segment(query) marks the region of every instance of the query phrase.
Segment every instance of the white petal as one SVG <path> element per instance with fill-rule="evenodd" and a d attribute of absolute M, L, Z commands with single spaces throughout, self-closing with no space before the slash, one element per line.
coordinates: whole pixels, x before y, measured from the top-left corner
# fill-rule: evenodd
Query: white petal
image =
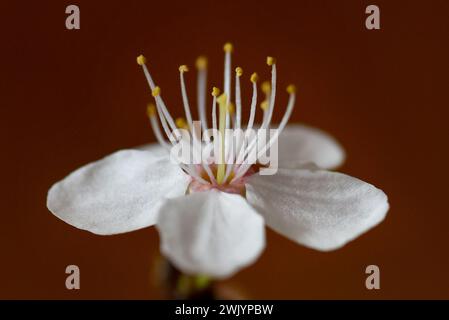
<path fill-rule="evenodd" d="M 165 159 L 160 159 L 145 151 L 131 150 L 123 150 L 80 168 L 53 186 L 49 191 L 47 199 L 47 206 L 52 213 L 64 221 L 78 228 L 103 235 L 127 232 L 149 226 L 155 223 L 159 207 L 164 197 L 174 197 L 185 193 L 188 182 L 187 176 L 178 168 Z"/>
<path fill-rule="evenodd" d="M 285 168 L 296 169 L 307 163 L 313 162 L 318 166 L 325 169 L 333 169 L 339 166 L 344 162 L 345 156 L 345 152 L 338 142 L 332 137 L 326 133 L 318 129 L 312 127 L 296 124 L 298 125 L 288 125 L 282 132 L 278 139 L 279 161 L 279 168 Z"/>
<path fill-rule="evenodd" d="M 230 276 L 241 268 L 253 263 L 261 253 L 265 245 L 264 219 L 239 195 L 226 193 L 214 190 L 192 194 L 174 199 L 167 200 L 162 207 L 157 225 L 161 239 L 161 252 L 169 258 L 175 266 L 185 273 L 190 274 L 203 274 L 218 278 L 222 278 Z"/>
<path fill-rule="evenodd" d="M 355 178 L 339 173 L 324 171 L 320 171 L 285 169 L 279 169 L 275 175 L 269 176 L 254 175 L 248 179 L 246 196 L 249 202 L 264 215 L 266 223 L 276 231 L 299 243 L 312 248 L 325 251 L 337 249 L 379 223 L 383 220 L 389 207 L 386 195 L 380 190 L 369 184 Z"/>
<path fill-rule="evenodd" d="M 158 143 L 149 143 L 151 144 L 147 144 L 135 147 L 134 149 L 151 152 L 150 153 L 154 156 L 157 157 L 169 157 L 169 154 L 167 150 Z"/>

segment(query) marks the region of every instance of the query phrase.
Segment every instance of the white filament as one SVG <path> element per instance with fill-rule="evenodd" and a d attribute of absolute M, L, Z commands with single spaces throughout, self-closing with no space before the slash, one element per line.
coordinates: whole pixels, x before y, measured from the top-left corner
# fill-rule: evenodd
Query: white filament
<path fill-rule="evenodd" d="M 216 96 L 213 97 L 212 108 L 212 123 L 214 132 L 218 131 L 217 130 L 217 114 L 216 110 L 217 100 Z"/>
<path fill-rule="evenodd" d="M 171 141 L 170 137 L 170 133 L 172 132 L 168 126 L 166 119 L 161 109 L 159 102 L 156 99 L 156 105 L 159 118 L 165 133 L 168 139 Z"/>
<path fill-rule="evenodd" d="M 159 125 L 155 116 L 150 116 L 150 122 L 154 133 L 159 144 L 164 147 L 164 149 L 168 150 L 170 148 L 165 140 L 162 135 Z"/>
<path fill-rule="evenodd" d="M 269 104 L 268 110 L 267 113 L 265 120 L 262 125 L 262 128 L 266 128 L 269 126 L 270 122 L 271 121 L 275 103 L 276 87 L 276 64 L 273 64 L 272 67 L 271 91 L 271 93 L 268 100 Z"/>
<path fill-rule="evenodd" d="M 225 52 L 225 56 L 224 75 L 224 92 L 226 95 L 226 109 L 229 105 L 231 100 L 231 50 L 229 50 Z M 229 128 L 230 122 L 230 116 L 228 111 L 227 109 L 226 115 L 226 128 Z"/>
<path fill-rule="evenodd" d="M 155 96 L 156 104 L 159 104 L 161 109 L 171 128 L 174 130 L 176 129 L 176 126 L 165 104 L 160 96 L 161 95 Z M 148 69 L 145 64 L 142 64 L 142 68 L 143 70 L 149 86 L 152 92 L 156 87 L 156 86 L 150 74 Z"/>
<path fill-rule="evenodd" d="M 257 86 L 256 82 L 253 82 L 253 92 L 251 106 L 250 115 L 247 127 L 247 130 L 251 130 L 253 126 L 255 117 L 255 114 L 257 102 Z"/>
<path fill-rule="evenodd" d="M 236 94 L 235 92 L 236 98 L 236 112 L 235 127 L 236 129 L 240 129 L 241 125 L 241 108 L 242 110 L 241 99 L 240 81 L 240 77 L 236 72 L 236 88 L 235 86 Z"/>
<path fill-rule="evenodd" d="M 251 105 L 250 110 L 250 114 L 248 122 L 245 133 L 244 138 L 239 141 L 240 142 L 236 149 L 237 153 L 236 161 L 232 167 L 236 168 L 243 158 L 244 157 L 245 145 L 246 142 L 252 129 L 254 122 L 257 103 L 257 85 L 256 81 L 253 81 L 252 89 L 253 89 Z M 225 180 L 228 178 L 231 171 L 231 169 L 229 169 L 226 173 Z M 237 97 L 237 92 L 236 95 Z"/>
<path fill-rule="evenodd" d="M 183 170 L 184 169 L 188 174 L 202 182 L 206 184 L 209 183 L 201 177 L 196 170 L 195 166 L 190 164 L 187 165 L 182 163 L 179 163 L 179 164 Z M 168 138 L 173 146 L 175 142 L 170 139 L 170 130 L 168 127 L 167 122 L 162 112 L 161 112 L 159 104 L 157 102 L 156 107 L 157 105 L 157 110 L 161 123 Z M 157 133 L 155 132 L 156 137 L 159 143 L 164 146 L 161 142 L 160 139 L 168 146 L 163 139 L 156 121 L 155 117 L 151 117 L 151 122 L 153 130 L 154 132 L 157 129 L 159 132 L 159 138 Z M 172 132 L 176 132 L 178 131 L 174 131 Z"/>
<path fill-rule="evenodd" d="M 206 95 L 207 73 L 207 69 L 203 68 L 199 70 L 198 69 L 197 88 L 197 89 L 198 111 L 202 127 L 202 130 L 207 130 L 208 126 L 205 108 L 206 108 Z"/>
<path fill-rule="evenodd" d="M 184 107 L 186 118 L 188 124 L 190 129 L 193 130 L 193 123 L 190 108 L 187 94 L 186 89 L 184 77 L 184 72 L 180 71 L 180 81 L 182 96 Z"/>
<path fill-rule="evenodd" d="M 155 97 L 156 103 L 158 105 L 159 105 L 167 121 L 170 126 L 172 131 L 176 130 L 177 128 L 177 127 L 165 104 L 162 99 L 160 95 L 159 95 Z"/>
<path fill-rule="evenodd" d="M 257 154 L 257 159 L 276 141 L 281 133 L 285 127 L 291 115 L 294 106 L 296 95 L 294 93 L 290 94 L 290 95 L 286 111 L 275 133 L 265 145 Z M 231 183 L 240 178 L 246 173 L 251 166 L 251 164 L 246 163 L 239 168 L 235 176 L 230 183 Z"/>
<path fill-rule="evenodd" d="M 215 180 L 212 172 L 208 165 L 203 162 L 201 148 L 198 149 L 198 147 L 201 143 L 198 138 L 197 133 L 194 127 L 193 128 L 193 123 L 189 105 L 186 88 L 184 78 L 184 72 L 180 71 L 180 79 L 182 95 L 183 101 L 186 117 L 193 139 L 193 146 L 194 152 L 198 153 L 200 156 L 201 165 L 206 172 L 211 182 Z"/>
<path fill-rule="evenodd" d="M 172 132 L 178 132 L 174 130 L 178 129 L 177 128 L 167 108 L 160 95 L 155 96 L 156 105 L 157 109 L 160 120 L 168 139 L 173 143 L 170 138 L 170 131 L 166 123 L 171 127 Z M 180 164 L 183 169 L 188 172 L 191 176 L 196 178 L 204 183 L 209 183 L 201 177 L 197 172 L 195 166 L 191 165 Z M 156 88 L 155 84 L 148 69 L 145 64 L 142 64 L 142 67 L 149 86 L 152 91 Z M 153 125 L 153 131 L 156 127 Z M 159 142 L 159 139 L 155 133 L 157 139 Z"/>
<path fill-rule="evenodd" d="M 267 97 L 269 105 L 268 107 L 268 111 L 264 111 L 264 118 L 262 124 L 260 128 L 262 130 L 269 128 L 273 112 L 275 102 L 276 86 L 276 64 L 273 64 L 272 67 L 271 93 L 268 99 L 268 94 Z M 257 136 L 255 136 L 249 144 L 249 145 L 244 152 L 244 156 L 248 154 L 251 150 L 251 149 L 255 144 L 257 140 Z"/>
<path fill-rule="evenodd" d="M 154 90 L 155 86 L 156 87 L 154 82 L 145 64 L 142 64 L 143 71 L 148 83 L 151 90 Z"/>

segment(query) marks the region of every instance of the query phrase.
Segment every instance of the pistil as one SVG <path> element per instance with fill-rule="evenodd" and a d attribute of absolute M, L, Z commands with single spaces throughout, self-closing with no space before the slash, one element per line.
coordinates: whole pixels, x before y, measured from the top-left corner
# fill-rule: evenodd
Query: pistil
<path fill-rule="evenodd" d="M 219 136 L 220 140 L 219 155 L 219 159 L 217 167 L 217 183 L 220 184 L 224 183 L 225 171 L 225 137 L 226 121 L 228 114 L 228 101 L 227 96 L 225 93 L 218 97 L 217 101 L 219 105 Z"/>

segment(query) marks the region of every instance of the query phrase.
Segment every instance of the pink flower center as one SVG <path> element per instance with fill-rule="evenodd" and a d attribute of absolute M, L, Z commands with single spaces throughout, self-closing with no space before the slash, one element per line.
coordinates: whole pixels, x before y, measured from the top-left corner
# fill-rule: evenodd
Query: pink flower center
<path fill-rule="evenodd" d="M 246 191 L 245 184 L 247 179 L 252 175 L 258 172 L 260 166 L 254 165 L 240 178 L 230 183 L 219 184 L 215 181 L 210 181 L 210 180 L 207 174 L 201 166 L 197 169 L 201 173 L 201 177 L 209 183 L 205 183 L 193 177 L 191 183 L 189 184 L 188 191 L 189 193 L 209 191 L 209 190 L 214 189 L 221 190 L 219 191 L 235 194 L 239 194 L 245 197 Z M 210 165 L 212 172 L 215 172 L 217 169 L 216 165 Z M 231 172 L 230 179 L 227 181 L 231 181 L 233 176 L 236 171 Z"/>

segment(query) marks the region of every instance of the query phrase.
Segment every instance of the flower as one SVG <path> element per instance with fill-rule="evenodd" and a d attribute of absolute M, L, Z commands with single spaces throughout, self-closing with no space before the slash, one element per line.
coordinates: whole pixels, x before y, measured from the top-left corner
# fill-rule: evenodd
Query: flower
<path fill-rule="evenodd" d="M 184 75 L 189 69 L 184 65 L 179 68 L 181 88 L 187 120 L 172 118 L 146 66 L 145 57 L 139 56 L 137 61 L 142 67 L 157 105 L 148 107 L 148 114 L 159 146 L 149 145 L 136 149 L 119 151 L 100 160 L 83 166 L 52 186 L 48 193 L 47 206 L 54 215 L 75 227 L 102 235 L 116 234 L 156 225 L 161 239 L 161 251 L 181 271 L 188 274 L 202 274 L 217 278 L 228 277 L 257 259 L 265 247 L 265 225 L 292 240 L 313 249 L 324 251 L 337 249 L 384 220 L 389 207 L 386 195 L 374 186 L 347 175 L 325 170 L 336 167 L 343 161 L 344 152 L 334 139 L 317 129 L 300 125 L 286 126 L 294 105 L 296 95 L 294 86 L 288 86 L 289 102 L 274 138 L 279 141 L 279 169 L 275 175 L 261 175 L 258 163 L 225 163 L 225 161 L 205 162 L 195 165 L 184 163 L 176 164 L 169 160 L 167 152 L 174 141 L 164 139 L 158 123 L 158 118 L 167 137 L 174 129 L 185 128 L 195 140 L 196 136 L 187 97 Z M 221 133 L 232 124 L 236 128 L 241 128 L 241 116 L 240 79 L 243 73 L 241 68 L 236 68 L 235 107 L 231 107 L 231 44 L 225 44 L 225 75 L 224 92 L 221 96 L 217 87 L 213 89 L 212 117 L 213 127 Z M 267 63 L 271 68 L 272 82 L 261 85 L 266 98 L 261 105 L 264 115 L 260 128 L 270 128 L 275 103 L 276 85 L 276 60 L 268 56 Z M 202 127 L 207 128 L 206 105 L 206 59 L 201 57 L 197 60 L 198 78 L 198 111 Z M 253 93 L 247 130 L 253 128 L 257 101 L 257 73 L 251 76 Z M 226 139 L 219 138 L 219 160 L 227 158 Z M 238 147 L 239 152 L 247 156 L 251 149 L 251 144 Z M 270 149 L 273 141 L 271 137 L 264 147 Z M 218 102 L 220 116 L 217 124 L 216 108 Z"/>

